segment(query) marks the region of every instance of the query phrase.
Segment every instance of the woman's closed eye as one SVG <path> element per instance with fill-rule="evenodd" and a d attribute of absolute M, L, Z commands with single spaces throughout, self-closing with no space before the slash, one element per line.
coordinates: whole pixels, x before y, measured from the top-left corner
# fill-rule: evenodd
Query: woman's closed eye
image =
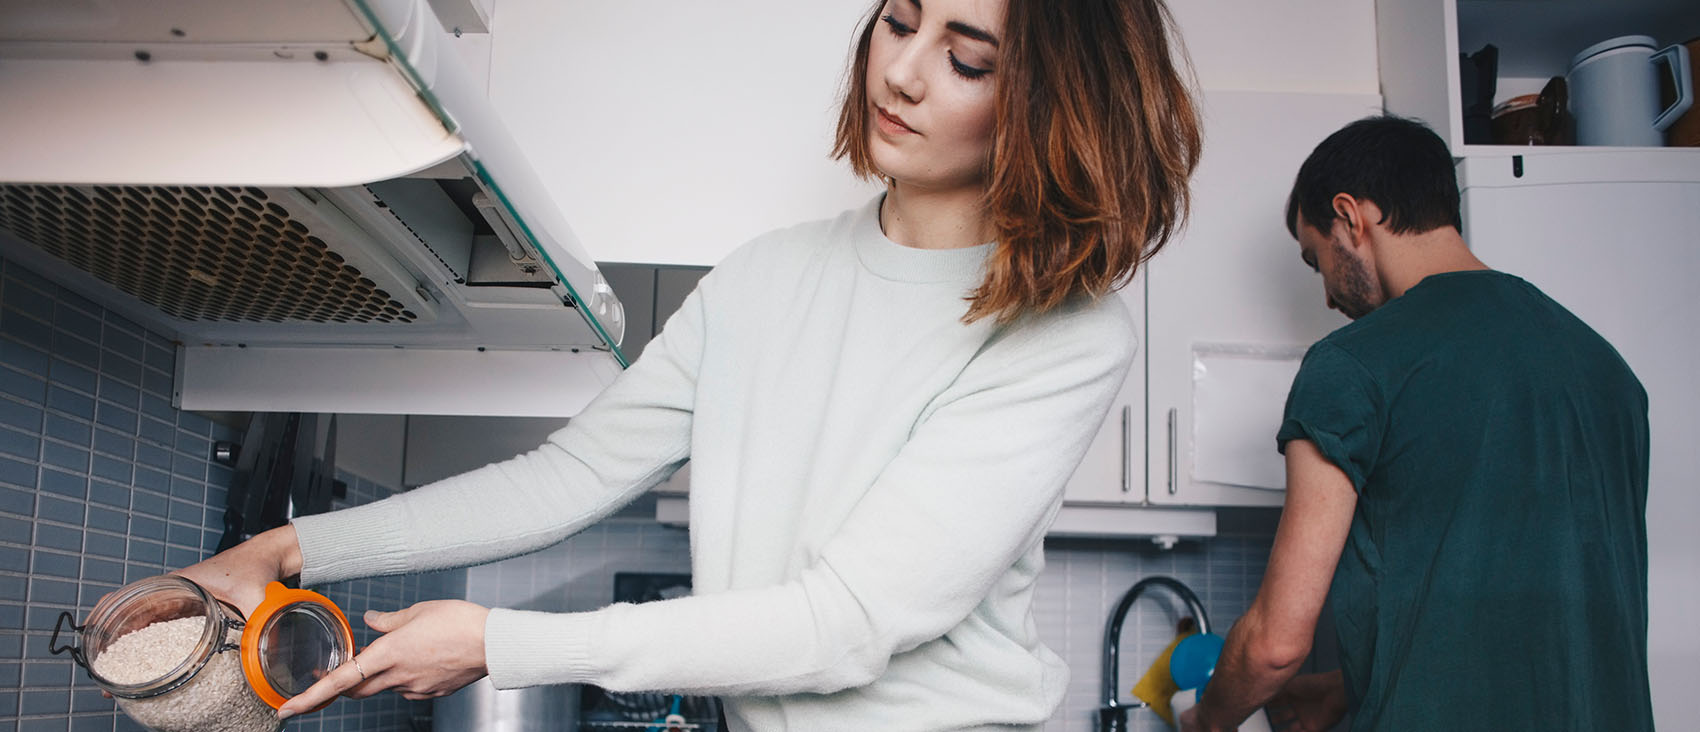
<path fill-rule="evenodd" d="M 991 73 L 993 69 L 973 66 L 964 63 L 956 57 L 955 53 L 951 51 L 947 51 L 947 56 L 954 73 L 966 79 L 973 80 L 981 78 Z"/>
<path fill-rule="evenodd" d="M 965 63 L 957 57 L 954 51 L 947 50 L 946 55 L 952 71 L 957 75 L 965 79 L 971 80 L 980 79 L 991 73 L 992 69 Z M 898 19 L 892 14 L 882 15 L 881 20 L 885 23 L 892 34 L 898 37 L 904 37 L 912 35 L 916 32 L 915 28 Z"/>

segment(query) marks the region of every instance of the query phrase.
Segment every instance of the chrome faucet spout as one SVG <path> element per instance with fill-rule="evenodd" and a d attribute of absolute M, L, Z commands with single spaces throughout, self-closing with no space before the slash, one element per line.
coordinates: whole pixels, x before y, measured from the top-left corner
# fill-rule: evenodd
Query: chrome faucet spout
<path fill-rule="evenodd" d="M 1127 714 L 1129 710 L 1147 706 L 1143 701 L 1126 706 L 1118 699 L 1119 679 L 1119 652 L 1121 631 L 1127 615 L 1135 601 L 1150 587 L 1159 586 L 1166 588 L 1183 600 L 1196 620 L 1200 634 L 1210 632 L 1206 612 L 1196 595 L 1183 583 L 1170 577 L 1156 576 L 1143 579 L 1131 587 L 1121 598 L 1110 617 L 1106 628 L 1103 661 L 1101 705 L 1099 712 L 1099 729 L 1103 732 L 1124 732 L 1127 728 Z"/>

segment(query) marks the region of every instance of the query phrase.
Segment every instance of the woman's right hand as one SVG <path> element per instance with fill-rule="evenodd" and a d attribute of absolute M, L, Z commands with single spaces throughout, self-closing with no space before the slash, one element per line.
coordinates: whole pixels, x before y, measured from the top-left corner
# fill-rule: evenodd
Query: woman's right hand
<path fill-rule="evenodd" d="M 216 597 L 232 604 L 247 618 L 263 599 L 266 584 L 300 574 L 302 560 L 294 527 L 286 524 L 257 535 L 238 545 L 198 563 L 174 572 L 201 585 Z"/>

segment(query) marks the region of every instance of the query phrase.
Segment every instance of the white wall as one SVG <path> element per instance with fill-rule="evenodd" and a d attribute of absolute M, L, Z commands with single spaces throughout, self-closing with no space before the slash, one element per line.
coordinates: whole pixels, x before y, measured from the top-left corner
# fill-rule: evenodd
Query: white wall
<path fill-rule="evenodd" d="M 1169 7 L 1179 25 L 1201 86 L 1208 89 L 1360 94 L 1379 94 L 1374 4 L 1360 0 L 1294 0 L 1274 2 L 1251 0 L 1169 0 Z"/>
<path fill-rule="evenodd" d="M 497 0 L 488 62 L 491 97 L 595 260 L 711 266 L 741 242 L 772 228 L 831 215 L 867 200 L 878 188 L 853 179 L 843 165 L 828 159 L 839 92 L 856 25 L 869 5 L 865 0 L 737 0 L 719 3 L 645 0 L 593 3 L 550 0 Z M 1373 6 L 1361 0 L 1177 0 L 1171 3 L 1202 85 L 1206 88 L 1359 93 L 1377 93 Z"/>
<path fill-rule="evenodd" d="M 494 22 L 490 94 L 547 185 L 562 201 L 571 224 L 595 260 L 710 265 L 747 239 L 777 226 L 831 215 L 865 200 L 875 192 L 828 158 L 840 81 L 854 26 L 865 4 L 859 0 L 792 2 L 754 0 L 714 3 L 626 0 L 604 3 L 563 3 L 552 0 L 500 0 Z"/>

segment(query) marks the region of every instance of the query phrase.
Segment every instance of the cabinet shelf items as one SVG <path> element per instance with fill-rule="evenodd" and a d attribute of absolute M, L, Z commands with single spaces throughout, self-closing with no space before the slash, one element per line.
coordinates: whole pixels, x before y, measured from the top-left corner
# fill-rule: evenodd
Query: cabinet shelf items
<path fill-rule="evenodd" d="M 1472 54 L 1492 43 L 1498 50 L 1495 104 L 1519 95 L 1538 93 L 1550 78 L 1565 75 L 1575 54 L 1596 43 L 1624 35 L 1651 35 L 1661 46 L 1700 38 L 1700 5 L 1691 0 L 1377 0 L 1376 21 L 1380 78 L 1388 112 L 1425 121 L 1445 139 L 1456 156 L 1520 154 L 1541 155 L 1599 149 L 1570 146 L 1520 146 L 1464 144 L 1459 53 Z M 1700 154 L 1695 148 L 1604 148 L 1612 150 L 1661 150 L 1674 155 Z"/>

